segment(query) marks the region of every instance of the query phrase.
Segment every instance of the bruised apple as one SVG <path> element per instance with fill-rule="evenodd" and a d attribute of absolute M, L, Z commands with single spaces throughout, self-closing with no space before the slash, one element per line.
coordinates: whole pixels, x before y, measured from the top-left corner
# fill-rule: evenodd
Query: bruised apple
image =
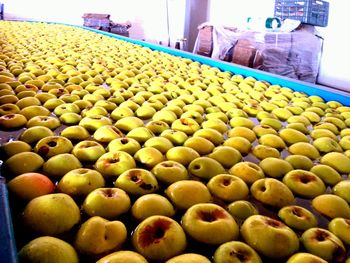
<path fill-rule="evenodd" d="M 241 234 L 246 243 L 258 252 L 267 257 L 272 258 L 282 258 L 290 256 L 294 253 L 299 250 L 299 241 L 298 237 L 293 230 L 286 225 L 279 221 L 266 216 L 258 215 L 253 215 L 246 219 L 241 227 Z"/>
<path fill-rule="evenodd" d="M 187 244 L 186 236 L 181 226 L 174 220 L 168 217 L 164 216 L 159 216 L 155 215 L 147 218 L 140 223 L 136 228 L 132 235 L 132 243 L 136 251 L 138 252 L 151 261 L 164 261 L 182 253 L 185 249 Z"/>
<path fill-rule="evenodd" d="M 258 263 L 262 263 L 262 261 L 260 257 L 254 249 L 248 245 L 240 241 L 231 241 L 223 244 L 219 246 L 216 250 L 213 259 L 214 257 L 214 263 L 221 263 L 230 262 L 234 263 L 237 262 L 237 263 L 241 262 Z"/>
<path fill-rule="evenodd" d="M 215 204 L 202 203 L 191 206 L 185 213 L 182 218 L 182 226 L 188 235 L 200 242 L 213 245 L 219 245 L 226 242 L 237 239 L 239 233 L 239 229 L 237 224 L 232 216 L 223 208 Z"/>

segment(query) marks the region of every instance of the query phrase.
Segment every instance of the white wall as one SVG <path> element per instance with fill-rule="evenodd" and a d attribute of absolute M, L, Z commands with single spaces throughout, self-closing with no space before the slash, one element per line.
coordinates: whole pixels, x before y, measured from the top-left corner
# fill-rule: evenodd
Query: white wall
<path fill-rule="evenodd" d="M 245 26 L 247 21 L 247 17 L 254 17 L 256 18 L 273 16 L 274 10 L 274 4 L 275 0 L 210 0 L 209 17 L 210 22 L 221 25 L 232 26 Z"/>
<path fill-rule="evenodd" d="M 102 13 L 111 15 L 111 20 L 115 22 L 123 22 L 130 21 L 132 25 L 129 32 L 131 37 L 137 39 L 144 39 L 151 42 L 157 43 L 162 42 L 167 45 L 167 30 L 166 7 L 166 0 L 149 0 L 145 1 L 137 0 L 130 0 L 126 1 L 120 0 L 62 0 L 58 1 L 36 0 L 1 0 L 5 5 L 5 14 L 9 17 L 17 17 L 41 21 L 60 22 L 77 25 L 82 25 L 84 21 L 82 17 L 84 13 Z M 168 0 L 169 8 L 170 27 L 171 41 L 174 42 L 178 39 L 183 37 L 184 28 L 185 4 L 185 0 Z"/>
<path fill-rule="evenodd" d="M 349 2 L 345 0 L 329 0 L 330 4 L 329 25 L 325 28 L 320 28 L 320 30 L 324 36 L 325 41 L 324 42 L 322 60 L 319 77 L 318 81 L 323 84 L 340 89 L 350 91 L 350 72 L 349 67 L 350 57 L 350 53 L 349 49 L 350 45 L 350 41 L 348 35 L 350 23 L 349 8 Z"/>

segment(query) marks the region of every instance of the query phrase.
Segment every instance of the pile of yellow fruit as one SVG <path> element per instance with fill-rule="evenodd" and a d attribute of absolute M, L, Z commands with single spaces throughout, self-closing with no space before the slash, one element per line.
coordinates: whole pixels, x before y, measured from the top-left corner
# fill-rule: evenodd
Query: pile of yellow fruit
<path fill-rule="evenodd" d="M 226 72 L 210 66 L 75 27 L 44 23 L 0 21 L 0 116 L 1 152 L 4 163 L 1 174 L 6 177 L 15 220 L 14 224 L 20 262 L 55 262 L 70 263 L 79 262 L 179 262 L 289 262 L 349 262 L 350 232 L 350 106 L 294 91 L 289 88 Z"/>

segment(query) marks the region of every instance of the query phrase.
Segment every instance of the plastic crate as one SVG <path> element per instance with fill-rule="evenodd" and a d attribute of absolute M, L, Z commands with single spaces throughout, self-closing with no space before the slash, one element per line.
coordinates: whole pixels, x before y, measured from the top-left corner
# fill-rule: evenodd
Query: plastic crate
<path fill-rule="evenodd" d="M 110 27 L 111 22 L 109 14 L 99 14 L 87 13 L 83 15 L 84 22 L 84 26 L 95 28 L 100 27 Z"/>
<path fill-rule="evenodd" d="M 316 26 L 325 27 L 328 25 L 329 3 L 325 1 L 319 0 L 275 0 L 275 6 L 274 15 L 282 19 L 292 19 L 301 21 L 303 23 L 310 24 Z"/>

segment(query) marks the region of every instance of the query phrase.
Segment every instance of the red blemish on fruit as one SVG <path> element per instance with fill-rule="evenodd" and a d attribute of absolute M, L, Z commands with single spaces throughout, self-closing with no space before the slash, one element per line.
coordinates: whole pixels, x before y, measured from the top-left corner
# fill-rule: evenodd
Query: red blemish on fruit
<path fill-rule="evenodd" d="M 315 237 L 318 241 L 322 241 L 326 240 L 329 236 L 330 235 L 326 232 L 320 229 L 319 229 L 315 231 Z"/>
<path fill-rule="evenodd" d="M 216 209 L 212 211 L 199 211 L 198 215 L 201 220 L 207 222 L 211 222 L 215 221 L 219 219 L 226 218 L 226 215 L 224 211 L 219 209 Z"/>
<path fill-rule="evenodd" d="M 50 148 L 46 146 L 43 146 L 38 149 L 38 154 L 42 156 L 46 156 L 48 153 L 50 149 Z"/>
<path fill-rule="evenodd" d="M 111 189 L 106 189 L 104 192 L 105 196 L 110 197 L 112 197 L 116 195 L 116 193 Z"/>
<path fill-rule="evenodd" d="M 5 119 L 13 119 L 15 116 L 15 114 L 8 114 L 2 117 Z"/>
<path fill-rule="evenodd" d="M 170 167 L 173 167 L 174 166 L 173 163 L 164 163 L 160 164 L 164 167 L 168 167 L 166 168 Z"/>
<path fill-rule="evenodd" d="M 235 257 L 239 259 L 240 262 L 246 262 L 244 261 L 249 260 L 249 258 L 247 254 L 246 254 L 247 252 L 239 250 L 233 250 L 229 253 L 231 257 Z"/>
<path fill-rule="evenodd" d="M 297 176 L 301 183 L 306 184 L 313 181 L 316 181 L 316 178 L 313 176 L 306 174 L 298 174 Z"/>
<path fill-rule="evenodd" d="M 231 180 L 229 179 L 224 179 L 222 182 L 223 185 L 225 186 L 229 186 L 231 184 Z"/>
<path fill-rule="evenodd" d="M 266 218 L 266 223 L 271 226 L 276 228 L 281 227 L 284 225 L 280 222 L 276 220 L 270 218 Z"/>
<path fill-rule="evenodd" d="M 57 144 L 57 140 L 55 139 L 53 139 L 46 144 L 50 147 L 55 147 Z"/>
<path fill-rule="evenodd" d="M 131 181 L 132 181 L 136 183 L 143 181 L 141 179 L 141 171 L 137 170 L 131 170 L 128 175 Z"/>
<path fill-rule="evenodd" d="M 162 218 L 157 220 L 152 224 L 148 225 L 140 232 L 139 237 L 139 243 L 142 248 L 144 248 L 150 246 L 150 245 L 156 243 L 154 244 L 159 243 L 164 236 L 167 230 L 169 229 L 172 222 L 168 220 Z"/>
<path fill-rule="evenodd" d="M 120 141 L 123 145 L 128 143 L 130 141 L 126 138 L 121 139 Z"/>
<path fill-rule="evenodd" d="M 302 209 L 301 209 L 298 207 L 293 207 L 291 211 L 292 213 L 298 217 L 303 217 Z"/>

